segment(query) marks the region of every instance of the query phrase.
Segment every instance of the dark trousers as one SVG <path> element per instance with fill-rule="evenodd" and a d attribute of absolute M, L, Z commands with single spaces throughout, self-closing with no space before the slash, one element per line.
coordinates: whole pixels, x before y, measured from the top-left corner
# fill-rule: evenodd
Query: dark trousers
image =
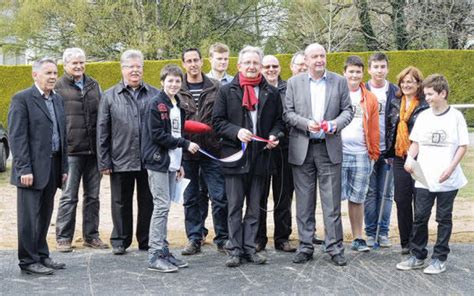
<path fill-rule="evenodd" d="M 264 188 L 265 176 L 258 176 L 248 173 L 249 174 L 229 175 L 225 175 L 225 184 L 228 203 L 228 218 L 229 240 L 227 244 L 227 248 L 230 254 L 238 256 L 255 253 L 255 241 L 258 229 L 260 196 L 261 198 Z M 244 200 L 246 203 L 245 215 L 243 217 L 243 210 Z"/>
<path fill-rule="evenodd" d="M 414 213 L 413 206 L 415 199 L 415 194 L 414 181 L 409 173 L 405 171 L 403 167 L 406 159 L 395 157 L 393 162 L 394 184 L 394 198 L 397 208 L 397 215 L 401 246 L 403 248 L 408 248 L 410 237 L 412 230 Z"/>
<path fill-rule="evenodd" d="M 119 172 L 110 174 L 112 204 L 111 205 L 112 211 L 113 229 L 110 240 L 112 246 L 117 247 L 121 246 L 125 248 L 129 247 L 132 241 L 133 233 L 133 197 L 135 182 L 137 183 L 137 202 L 138 203 L 136 237 L 138 242 L 139 248 L 144 250 L 148 249 L 149 231 L 151 218 L 153 210 L 153 199 L 149 187 L 147 174 L 146 170 L 132 172 Z"/>
<path fill-rule="evenodd" d="M 278 148 L 272 152 L 272 156 L 275 166 L 274 173 L 266 179 L 264 192 L 260 202 L 260 212 L 259 225 L 256 242 L 264 247 L 268 241 L 267 232 L 267 211 L 268 197 L 270 189 L 270 182 L 272 185 L 272 189 L 274 204 L 273 214 L 274 222 L 274 243 L 277 245 L 289 240 L 289 236 L 291 235 L 291 206 L 294 188 L 292 171 L 288 163 L 288 149 L 279 150 Z"/>
<path fill-rule="evenodd" d="M 222 245 L 228 240 L 227 211 L 227 201 L 225 191 L 225 182 L 220 165 L 217 161 L 210 159 L 201 159 L 199 160 L 184 160 L 183 165 L 186 177 L 190 179 L 190 183 L 184 193 L 185 224 L 186 232 L 189 241 L 199 243 L 203 237 L 204 222 L 202 208 L 202 191 L 200 190 L 201 182 L 203 179 L 211 200 L 213 221 L 216 235 L 213 242 L 217 245 Z"/>
<path fill-rule="evenodd" d="M 56 224 L 56 237 L 57 241 L 67 241 L 71 242 L 73 238 L 75 230 L 76 212 L 78 201 L 78 195 L 81 179 L 83 187 L 82 228 L 83 237 L 85 241 L 89 241 L 99 238 L 99 214 L 100 204 L 99 197 L 101 176 L 97 164 L 97 159 L 95 155 L 84 155 L 82 156 L 68 156 L 68 162 L 69 166 L 68 177 L 64 190 L 59 202 Z"/>
<path fill-rule="evenodd" d="M 458 190 L 443 192 L 430 192 L 429 190 L 417 188 L 415 212 L 415 220 L 413 226 L 413 230 L 410 242 L 411 253 L 416 256 L 417 259 L 427 259 L 428 251 L 426 247 L 428 240 L 428 224 L 432 208 L 436 198 L 436 221 L 438 224 L 437 237 L 432 256 L 433 259 L 438 259 L 441 261 L 445 261 L 450 251 L 449 242 L 452 230 L 452 215 L 454 200 L 457 194 Z"/>
<path fill-rule="evenodd" d="M 41 190 L 37 190 L 17 187 L 17 214 L 18 236 L 18 255 L 20 268 L 35 263 L 41 262 L 41 260 L 49 257 L 49 250 L 47 242 L 47 234 L 51 219 L 54 206 L 54 196 L 61 181 L 61 157 L 51 157 L 51 168 L 49 174 L 49 180 L 45 188 Z"/>

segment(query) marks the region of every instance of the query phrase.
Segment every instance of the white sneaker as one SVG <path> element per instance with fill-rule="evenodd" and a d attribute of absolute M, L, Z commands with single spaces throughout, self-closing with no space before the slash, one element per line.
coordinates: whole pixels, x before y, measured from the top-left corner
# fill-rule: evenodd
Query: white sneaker
<path fill-rule="evenodd" d="M 379 243 L 380 247 L 382 247 L 387 248 L 392 246 L 392 245 L 389 238 L 387 237 L 389 236 L 379 236 Z"/>
<path fill-rule="evenodd" d="M 438 274 L 446 271 L 446 261 L 441 261 L 438 259 L 432 259 L 428 267 L 427 267 L 422 271 L 426 274 Z"/>
<path fill-rule="evenodd" d="M 371 236 L 367 236 L 367 240 L 366 242 L 367 246 L 372 248 L 374 246 L 375 242 L 375 237 Z"/>
<path fill-rule="evenodd" d="M 424 260 L 420 260 L 418 259 L 414 256 L 410 256 L 407 260 L 401 262 L 396 265 L 396 268 L 400 270 L 407 270 L 418 269 L 423 268 L 424 264 Z"/>

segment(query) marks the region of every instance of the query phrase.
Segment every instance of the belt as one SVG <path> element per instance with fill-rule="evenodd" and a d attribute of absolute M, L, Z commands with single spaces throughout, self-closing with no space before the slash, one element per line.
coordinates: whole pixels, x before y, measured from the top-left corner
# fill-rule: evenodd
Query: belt
<path fill-rule="evenodd" d="M 55 157 L 59 157 L 60 155 L 60 151 L 52 151 L 51 156 L 51 158 Z"/>
<path fill-rule="evenodd" d="M 325 139 L 313 138 L 309 140 L 309 143 L 312 144 L 318 144 L 325 143 Z"/>

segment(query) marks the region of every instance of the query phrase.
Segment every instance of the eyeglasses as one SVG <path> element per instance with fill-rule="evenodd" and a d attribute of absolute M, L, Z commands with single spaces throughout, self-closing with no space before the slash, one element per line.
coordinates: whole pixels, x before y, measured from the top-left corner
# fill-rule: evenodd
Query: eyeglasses
<path fill-rule="evenodd" d="M 142 70 L 143 68 L 143 66 L 141 65 L 122 65 L 122 68 L 126 68 L 134 70 Z"/>
<path fill-rule="evenodd" d="M 253 66 L 257 67 L 261 65 L 259 62 L 247 61 L 243 62 L 241 64 L 247 67 L 252 66 Z"/>
<path fill-rule="evenodd" d="M 404 84 L 411 85 L 416 84 L 419 82 L 415 81 L 401 81 L 400 84 Z"/>
<path fill-rule="evenodd" d="M 269 68 L 276 69 L 277 69 L 281 66 L 277 65 L 263 65 L 263 68 L 266 69 L 271 69 Z"/>

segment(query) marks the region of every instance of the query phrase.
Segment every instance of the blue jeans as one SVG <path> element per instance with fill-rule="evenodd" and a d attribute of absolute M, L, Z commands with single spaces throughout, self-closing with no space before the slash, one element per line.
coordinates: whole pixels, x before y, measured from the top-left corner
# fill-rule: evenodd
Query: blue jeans
<path fill-rule="evenodd" d="M 67 181 L 63 189 L 63 193 L 60 199 L 58 209 L 56 225 L 56 239 L 59 241 L 72 241 L 74 236 L 76 219 L 76 210 L 78 202 L 78 195 L 81 179 L 83 183 L 83 219 L 82 230 L 84 241 L 90 241 L 99 237 L 99 213 L 100 205 L 99 196 L 101 176 L 97 164 L 97 160 L 95 155 L 85 155 L 83 156 L 69 156 L 68 159 L 69 168 Z"/>
<path fill-rule="evenodd" d="M 393 173 L 389 174 L 390 179 L 388 185 L 387 191 L 385 196 L 383 196 L 385 178 L 387 174 L 387 169 L 390 165 L 385 162 L 384 156 L 380 156 L 378 160 L 375 162 L 370 179 L 369 188 L 364 205 L 365 221 L 365 231 L 367 236 L 375 237 L 382 198 L 385 199 L 384 209 L 383 209 L 379 235 L 388 236 L 393 199 Z"/>
<path fill-rule="evenodd" d="M 189 241 L 197 243 L 201 241 L 203 234 L 204 220 L 201 212 L 200 173 L 208 189 L 210 199 L 211 199 L 213 222 L 216 235 L 213 242 L 217 245 L 222 245 L 228 240 L 227 209 L 227 201 L 225 193 L 225 180 L 218 162 L 210 159 L 201 159 L 199 160 L 187 160 L 183 161 L 183 165 L 185 172 L 185 177 L 191 180 L 184 193 L 185 223 L 186 233 Z"/>

